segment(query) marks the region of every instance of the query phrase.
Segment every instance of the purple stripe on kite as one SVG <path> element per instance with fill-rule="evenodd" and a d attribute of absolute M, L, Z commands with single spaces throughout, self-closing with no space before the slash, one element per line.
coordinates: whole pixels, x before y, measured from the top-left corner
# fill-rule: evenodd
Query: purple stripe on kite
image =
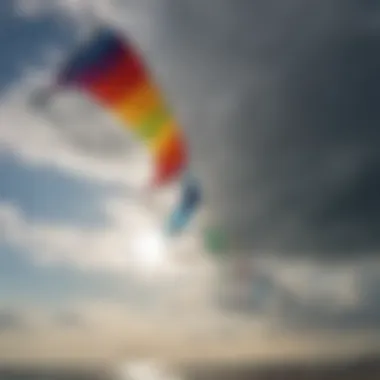
<path fill-rule="evenodd" d="M 102 30 L 86 45 L 81 48 L 78 53 L 71 58 L 59 76 L 58 81 L 61 84 L 65 85 L 74 82 L 87 71 L 92 70 L 96 70 L 101 71 L 114 62 L 115 59 L 125 50 L 125 46 L 119 37 L 111 30 Z"/>
<path fill-rule="evenodd" d="M 126 48 L 112 51 L 107 55 L 106 55 L 99 61 L 88 67 L 76 76 L 73 80 L 73 82 L 81 87 L 86 87 L 86 85 L 90 85 L 105 77 L 119 64 L 122 59 L 125 59 L 126 54 L 128 54 Z"/>

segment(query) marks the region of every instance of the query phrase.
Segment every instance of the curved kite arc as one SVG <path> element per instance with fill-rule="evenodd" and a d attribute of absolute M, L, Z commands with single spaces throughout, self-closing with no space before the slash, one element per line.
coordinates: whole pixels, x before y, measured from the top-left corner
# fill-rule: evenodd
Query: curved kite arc
<path fill-rule="evenodd" d="M 181 188 L 180 199 L 172 212 L 166 225 L 166 232 L 171 236 L 178 236 L 188 225 L 198 209 L 202 200 L 200 183 L 189 174 L 188 167 L 189 156 L 185 137 L 164 100 L 158 87 L 145 64 L 142 56 L 134 45 L 124 37 L 120 36 L 118 32 L 108 27 L 100 26 L 93 31 L 92 36 L 82 43 L 76 51 L 72 53 L 59 72 L 55 81 L 48 87 L 36 94 L 33 102 L 36 107 L 43 108 L 48 104 L 49 98 L 62 90 L 72 89 L 78 91 L 109 112 L 123 126 L 144 143 L 153 156 L 154 174 L 148 190 L 166 185 L 177 180 L 181 181 Z M 54 115 L 50 114 L 52 121 L 59 123 L 59 119 Z"/>

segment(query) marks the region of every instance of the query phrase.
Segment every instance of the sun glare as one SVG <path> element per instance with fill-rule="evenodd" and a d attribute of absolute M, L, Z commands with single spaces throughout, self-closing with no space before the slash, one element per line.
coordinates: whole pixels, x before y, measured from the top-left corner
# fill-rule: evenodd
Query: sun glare
<path fill-rule="evenodd" d="M 137 235 L 135 238 L 133 246 L 133 250 L 137 264 L 143 268 L 141 269 L 156 269 L 164 264 L 166 257 L 166 246 L 164 236 L 158 231 L 151 230 Z"/>

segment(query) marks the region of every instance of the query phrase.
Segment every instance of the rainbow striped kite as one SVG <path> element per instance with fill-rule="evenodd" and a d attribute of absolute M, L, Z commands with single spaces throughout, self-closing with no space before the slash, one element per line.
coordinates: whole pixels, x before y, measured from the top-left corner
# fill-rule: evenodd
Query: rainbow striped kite
<path fill-rule="evenodd" d="M 158 186 L 163 185 L 175 179 L 186 169 L 188 159 L 186 145 L 182 134 L 177 124 L 166 105 L 157 86 L 153 81 L 135 48 L 126 41 L 121 39 L 116 32 L 107 28 L 102 28 L 70 59 L 58 76 L 58 87 L 75 87 L 86 93 L 94 100 L 109 110 L 128 129 L 145 142 L 154 157 L 155 169 L 153 181 L 153 185 Z"/>
<path fill-rule="evenodd" d="M 169 235 L 178 235 L 189 223 L 203 200 L 200 183 L 188 172 L 188 152 L 184 137 L 161 95 L 160 91 L 155 83 L 136 48 L 127 40 L 118 35 L 116 31 L 106 27 L 101 27 L 94 33 L 93 37 L 79 47 L 78 51 L 71 56 L 59 74 L 55 84 L 37 94 L 31 100 L 34 105 L 43 106 L 49 97 L 61 89 L 72 88 L 77 89 L 108 110 L 124 127 L 132 132 L 147 145 L 149 150 L 153 155 L 155 168 L 152 183 L 153 187 L 165 185 L 177 179 L 181 180 L 182 190 L 179 201 L 167 221 L 166 230 Z M 206 230 L 205 239 L 206 248 L 213 252 L 221 252 L 226 250 L 227 245 L 220 230 Z"/>

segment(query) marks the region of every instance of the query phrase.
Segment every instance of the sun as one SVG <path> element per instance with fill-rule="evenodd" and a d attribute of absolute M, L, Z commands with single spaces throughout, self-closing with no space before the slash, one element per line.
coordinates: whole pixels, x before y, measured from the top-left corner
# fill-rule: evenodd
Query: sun
<path fill-rule="evenodd" d="M 163 266 L 166 262 L 167 256 L 167 248 L 165 239 L 163 235 L 160 231 L 155 230 L 146 230 L 137 234 L 136 235 L 133 240 L 133 251 L 135 262 L 141 269 L 148 270 L 153 270 Z"/>

